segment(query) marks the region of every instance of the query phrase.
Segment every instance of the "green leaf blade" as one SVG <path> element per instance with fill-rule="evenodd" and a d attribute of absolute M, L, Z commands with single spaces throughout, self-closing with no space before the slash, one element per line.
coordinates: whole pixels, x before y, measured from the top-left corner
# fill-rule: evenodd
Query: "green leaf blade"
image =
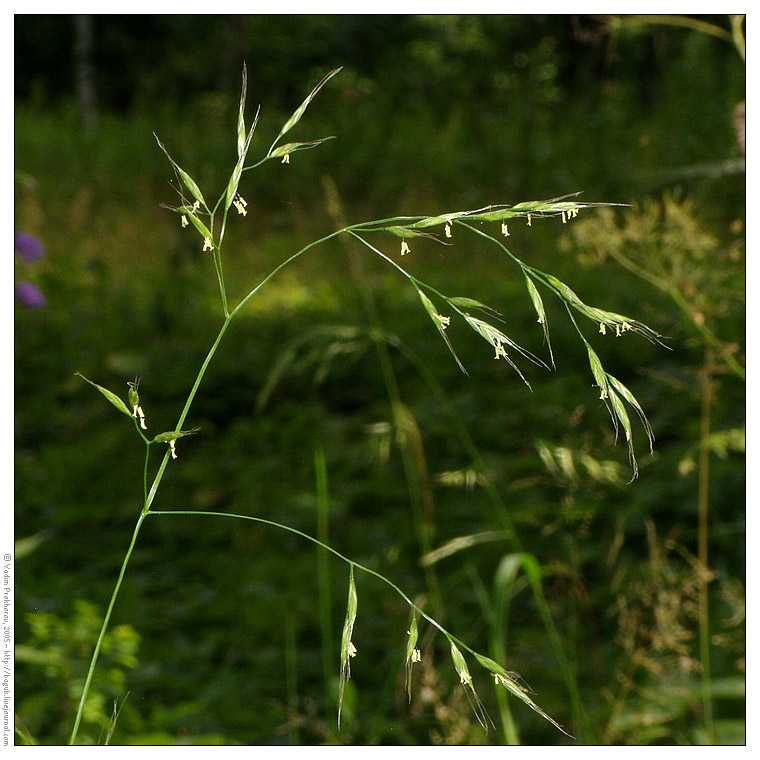
<path fill-rule="evenodd" d="M 114 393 L 107 389 L 90 380 L 80 373 L 75 371 L 75 375 L 77 375 L 94 387 L 115 407 L 124 414 L 130 417 L 133 416 L 122 399 Z"/>

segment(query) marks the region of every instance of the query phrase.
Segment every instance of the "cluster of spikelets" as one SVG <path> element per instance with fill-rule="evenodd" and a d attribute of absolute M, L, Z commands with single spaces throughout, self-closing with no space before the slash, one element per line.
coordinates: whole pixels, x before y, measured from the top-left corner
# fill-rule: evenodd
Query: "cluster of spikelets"
<path fill-rule="evenodd" d="M 466 693 L 475 716 L 486 731 L 493 727 L 493 723 L 477 693 L 465 658 L 460 647 L 470 654 L 480 665 L 490 673 L 496 685 L 500 685 L 568 736 L 567 732 L 531 699 L 526 688 L 518 682 L 519 675 L 507 671 L 495 661 L 474 651 L 456 638 L 412 602 L 393 584 L 373 571 L 369 571 L 383 580 L 396 590 L 412 608 L 411 622 L 407 634 L 405 665 L 407 695 L 410 701 L 412 697 L 412 672 L 414 664 L 421 661 L 423 655 L 417 647 L 418 635 L 417 614 L 424 618 L 444 635 L 448 641 L 453 666 Z M 354 575 L 354 567 L 367 569 L 353 563 L 350 567 L 347 607 L 341 642 L 340 660 L 341 664 L 338 713 L 338 726 L 340 726 L 342 704 L 345 686 L 350 677 L 350 660 L 357 655 L 357 649 L 353 642 L 353 633 L 358 607 L 358 598 Z"/>
<path fill-rule="evenodd" d="M 653 442 L 653 431 L 638 401 L 623 383 L 605 371 L 597 354 L 580 329 L 574 315 L 579 314 L 596 324 L 601 335 L 609 333 L 620 337 L 630 332 L 659 343 L 662 336 L 641 322 L 619 314 L 587 305 L 570 287 L 552 275 L 527 264 L 514 255 L 500 238 L 473 224 L 501 221 L 501 234 L 509 237 L 507 219 L 524 218 L 530 225 L 535 217 L 561 217 L 565 223 L 584 209 L 612 204 L 583 203 L 567 199 L 573 196 L 551 200 L 523 203 L 512 206 L 493 206 L 474 211 L 453 212 L 436 216 L 406 219 L 404 224 L 371 223 L 352 227 L 347 231 L 370 249 L 396 267 L 414 286 L 426 311 L 462 371 L 467 373 L 446 332 L 452 317 L 440 313 L 431 297 L 440 299 L 494 349 L 494 359 L 504 359 L 530 389 L 530 384 L 511 356 L 511 350 L 535 364 L 547 367 L 546 363 L 516 342 L 494 323 L 505 323 L 498 311 L 472 298 L 447 296 L 413 276 L 366 239 L 365 233 L 386 232 L 402 238 L 401 255 L 411 252 L 407 239 L 423 236 L 442 242 L 453 237 L 453 228 L 457 226 L 492 242 L 520 268 L 547 345 L 550 364 L 554 366 L 546 309 L 538 286 L 543 286 L 563 303 L 587 351 L 592 375 L 610 415 L 616 431 L 621 427 L 627 443 L 634 479 L 638 473 L 631 422 L 625 404 L 629 405 L 639 417 L 647 434 L 651 454 Z M 429 232 L 419 232 L 437 226 L 444 228 L 444 239 Z"/>
<path fill-rule="evenodd" d="M 564 282 L 518 259 L 505 245 L 509 220 L 524 219 L 530 226 L 535 218 L 559 217 L 566 223 L 584 209 L 610 204 L 581 203 L 568 196 L 547 201 L 491 206 L 471 211 L 457 211 L 433 216 L 399 217 L 347 226 L 303 248 L 277 267 L 232 310 L 228 306 L 222 262 L 222 248 L 229 210 L 234 207 L 238 214 L 246 217 L 248 204 L 238 190 L 243 173 L 277 157 L 287 164 L 294 152 L 315 147 L 329 138 L 278 145 L 281 138 L 295 126 L 316 94 L 341 69 L 336 69 L 325 76 L 283 126 L 265 156 L 255 164 L 245 165 L 259 113 L 247 131 L 244 116 L 248 73 L 244 70 L 237 129 L 237 160 L 228 183 L 215 205 L 209 206 L 195 180 L 177 164 L 157 137 L 158 143 L 174 169 L 181 205 L 167 208 L 180 215 L 182 227 L 193 227 L 203 240 L 203 250 L 211 252 L 219 285 L 225 323 L 199 374 L 176 429 L 148 439 L 142 431 L 147 429 L 145 415 L 140 405 L 137 381 L 129 384 L 127 403 L 110 391 L 84 377 L 122 413 L 132 418 L 138 433 L 148 447 L 154 443 L 169 444 L 171 456 L 176 458 L 175 441 L 197 431 L 180 429 L 203 374 L 227 325 L 242 307 L 276 272 L 315 246 L 341 234 L 349 234 L 403 274 L 415 289 L 423 306 L 462 371 L 467 373 L 446 332 L 453 317 L 460 318 L 492 348 L 496 359 L 504 359 L 527 386 L 531 387 L 513 358 L 516 354 L 531 362 L 549 368 L 545 362 L 521 346 L 504 331 L 502 316 L 494 309 L 471 298 L 446 296 L 409 273 L 392 257 L 369 242 L 368 237 L 381 232 L 401 239 L 401 256 L 412 252 L 408 241 L 423 237 L 446 243 L 453 238 L 455 229 L 480 236 L 494 243 L 521 271 L 548 348 L 550 364 L 554 366 L 546 312 L 539 286 L 561 299 L 587 350 L 592 375 L 616 429 L 622 427 L 627 442 L 634 478 L 638 472 L 634 453 L 631 421 L 626 410 L 626 403 L 639 415 L 652 447 L 653 433 L 640 404 L 624 384 L 604 370 L 600 359 L 576 323 L 576 313 L 597 324 L 599 332 L 622 336 L 631 331 L 658 343 L 661 336 L 642 323 L 619 314 L 588 306 Z M 400 594 L 413 610 L 406 648 L 406 677 L 410 700 L 413 664 L 422 660 L 417 644 L 419 614 L 445 636 L 449 644 L 453 666 L 478 719 L 486 729 L 492 724 L 475 690 L 463 649 L 493 676 L 493 680 L 562 731 L 561 727 L 533 702 L 515 674 L 466 646 L 418 607 L 389 579 L 338 554 L 333 548 L 320 544 L 350 565 L 348 604 L 340 651 L 340 693 L 338 720 L 339 725 L 345 684 L 350 677 L 350 661 L 358 653 L 352 639 L 358 604 L 354 573 L 355 567 L 379 578 Z M 501 223 L 500 235 L 491 234 L 482 227 L 490 223 Z M 433 299 L 446 304 L 452 315 L 443 315 Z M 146 504 L 142 514 L 150 513 L 146 486 Z M 151 497 L 158 486 L 159 476 L 151 491 Z"/>

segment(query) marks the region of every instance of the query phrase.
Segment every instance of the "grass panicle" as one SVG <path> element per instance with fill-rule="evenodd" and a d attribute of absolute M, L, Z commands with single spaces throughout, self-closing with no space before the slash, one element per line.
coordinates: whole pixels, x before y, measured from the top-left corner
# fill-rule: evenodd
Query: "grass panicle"
<path fill-rule="evenodd" d="M 433 299 L 445 304 L 495 350 L 495 359 L 504 358 L 530 389 L 528 381 L 507 352 L 507 348 L 533 363 L 548 369 L 548 365 L 522 346 L 491 322 L 505 323 L 498 311 L 470 297 L 448 297 L 409 273 L 390 256 L 366 240 L 368 233 L 383 232 L 402 239 L 401 255 L 410 252 L 406 239 L 431 238 L 448 244 L 454 228 L 482 236 L 494 242 L 522 270 L 530 298 L 544 332 L 552 367 L 554 359 L 549 338 L 547 315 L 537 285 L 548 289 L 564 303 L 574 324 L 573 310 L 597 322 L 602 332 L 609 328 L 619 334 L 632 331 L 659 342 L 659 334 L 642 324 L 621 315 L 587 306 L 569 287 L 557 279 L 518 260 L 500 240 L 480 228 L 485 224 L 523 217 L 531 225 L 534 218 L 561 217 L 564 223 L 576 216 L 580 210 L 607 204 L 581 203 L 567 196 L 551 200 L 483 207 L 474 211 L 456 211 L 432 216 L 396 217 L 346 226 L 309 243 L 279 264 L 242 298 L 234 308 L 228 308 L 226 286 L 222 264 L 222 250 L 228 210 L 234 205 L 239 215 L 245 217 L 247 203 L 239 193 L 243 174 L 278 156 L 286 163 L 292 152 L 317 147 L 328 138 L 278 145 L 280 139 L 296 126 L 314 97 L 340 69 L 329 72 L 313 89 L 279 131 L 267 153 L 255 164 L 248 159 L 254 131 L 259 121 L 259 108 L 250 127 L 246 128 L 245 111 L 249 74 L 244 66 L 235 134 L 237 158 L 227 183 L 214 206 L 210 208 L 195 180 L 175 162 L 161 141 L 156 139 L 176 175 L 181 205 L 170 210 L 180 215 L 182 227 L 192 225 L 204 240 L 204 250 L 210 250 L 218 282 L 224 321 L 196 376 L 174 429 L 147 439 L 143 434 L 144 420 L 135 383 L 130 385 L 128 400 L 132 409 L 116 394 L 81 376 L 134 424 L 146 447 L 143 477 L 143 505 L 110 600 L 89 667 L 70 740 L 74 745 L 100 651 L 121 585 L 144 519 L 155 516 L 212 516 L 248 520 L 302 536 L 349 566 L 348 599 L 340 646 L 340 674 L 337 719 L 340 728 L 345 686 L 350 678 L 350 661 L 356 654 L 353 637 L 358 605 L 354 570 L 360 570 L 380 580 L 402 597 L 411 610 L 405 662 L 407 692 L 410 700 L 412 664 L 419 661 L 417 616 L 423 619 L 446 637 L 455 669 L 478 721 L 487 731 L 493 724 L 473 685 L 464 652 L 475 658 L 505 689 L 564 733 L 563 729 L 532 701 L 515 677 L 495 661 L 472 650 L 416 604 L 387 577 L 348 558 L 323 541 L 286 525 L 254 516 L 231 513 L 151 509 L 170 460 L 176 458 L 175 444 L 180 438 L 196 433 L 199 428 L 183 429 L 206 372 L 232 320 L 254 296 L 282 270 L 314 248 L 338 236 L 352 236 L 407 279 L 415 289 L 424 308 L 461 370 L 465 371 L 446 332 L 451 318 L 440 313 Z M 616 425 L 624 429 L 635 477 L 638 471 L 633 451 L 631 424 L 624 403 L 635 409 L 647 432 L 651 446 L 654 436 L 643 410 L 626 386 L 605 372 L 597 354 L 578 330 L 587 348 L 592 373 Z M 364 351 L 369 341 L 355 332 L 333 336 L 339 354 L 350 344 L 352 353 Z M 260 405 L 267 402 L 274 382 L 295 359 L 295 347 L 276 365 L 259 398 Z M 149 486 L 148 474 L 151 444 L 169 444 Z M 539 569 L 534 571 L 532 583 L 541 612 L 545 616 Z M 506 533 L 514 534 L 508 513 L 503 505 L 498 508 Z M 478 454 L 473 454 L 475 469 L 484 476 L 484 468 Z M 569 668 L 563 654 L 559 659 L 565 672 Z M 486 489 L 492 494 L 490 481 L 484 477 Z M 578 700 L 572 687 L 571 692 L 574 708 Z M 557 636 L 550 619 L 546 627 Z M 470 441 L 466 446 L 471 454 L 475 447 Z M 432 557 L 432 546 L 422 553 Z M 325 502 L 324 483 L 319 497 Z M 398 398 L 393 410 L 402 408 Z M 221 208 L 221 226 L 216 217 Z"/>

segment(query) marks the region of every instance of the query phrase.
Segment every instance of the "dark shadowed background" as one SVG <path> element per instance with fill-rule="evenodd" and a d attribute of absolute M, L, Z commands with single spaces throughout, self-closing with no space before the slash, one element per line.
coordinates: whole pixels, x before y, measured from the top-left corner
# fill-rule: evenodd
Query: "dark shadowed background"
<path fill-rule="evenodd" d="M 667 337 L 667 349 L 633 334 L 601 336 L 592 322 L 578 321 L 608 371 L 627 385 L 646 411 L 656 437 L 653 457 L 635 413 L 631 411 L 640 475 L 633 483 L 625 441 L 617 436 L 593 382 L 585 349 L 560 303 L 543 292 L 557 371 L 519 362 L 533 392 L 463 322 L 447 332 L 470 375 L 462 375 L 407 280 L 369 251 L 339 239 L 313 250 L 263 288 L 226 334 L 187 420 L 201 432 L 180 442 L 154 507 L 252 514 L 328 538 L 337 551 L 385 575 L 462 641 L 522 675 L 535 701 L 583 744 L 687 744 L 744 742 L 744 266 L 745 190 L 743 21 L 729 17 L 449 16 L 15 16 L 15 142 L 16 720 L 24 739 L 50 745 L 67 741 L 95 638 L 142 502 L 143 447 L 130 424 L 74 371 L 124 396 L 136 375 L 151 435 L 174 427 L 190 386 L 222 322 L 215 275 L 197 235 L 160 204 L 177 204 L 172 171 L 152 133 L 214 201 L 224 190 L 236 159 L 236 123 L 243 61 L 248 67 L 248 124 L 262 104 L 250 156 L 261 158 L 288 117 L 325 73 L 342 65 L 292 131 L 292 140 L 335 139 L 244 174 L 240 187 L 250 213 L 230 221 L 223 262 L 233 305 L 284 259 L 312 240 L 348 223 L 566 196 L 629 205 L 560 218 L 510 222 L 509 248 L 524 261 L 566 282 L 586 303 L 639 319 Z M 251 523 L 205 516 L 146 520 L 122 588 L 79 735 L 82 742 L 105 742 L 115 699 L 120 708 L 111 743 L 563 744 L 571 741 L 517 700 L 506 701 L 477 662 L 469 661 L 474 684 L 495 725 L 486 733 L 476 720 L 441 635 L 422 624 L 410 703 L 403 688 L 408 606 L 378 579 L 357 572 L 358 614 L 340 732 L 336 725 L 340 641 L 349 569 L 297 536 Z M 444 294 L 470 297 L 499 310 L 509 336 L 548 362 L 548 352 L 520 271 L 492 246 L 456 231 L 450 247 L 415 239 L 403 266 Z M 400 263 L 398 238 L 373 241 Z"/>

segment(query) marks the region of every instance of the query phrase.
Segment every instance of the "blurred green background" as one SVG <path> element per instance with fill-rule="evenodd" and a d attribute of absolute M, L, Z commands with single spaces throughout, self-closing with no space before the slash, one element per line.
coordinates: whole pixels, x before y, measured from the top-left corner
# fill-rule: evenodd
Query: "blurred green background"
<path fill-rule="evenodd" d="M 462 375 L 406 280 L 375 256 L 339 240 L 315 249 L 265 287 L 228 330 L 187 420 L 202 432 L 179 443 L 154 508 L 240 512 L 325 535 L 338 551 L 384 574 L 468 645 L 522 674 L 538 704 L 584 744 L 687 744 L 744 742 L 744 229 L 745 223 L 743 22 L 727 16 L 647 19 L 576 16 L 16 16 L 15 21 L 15 227 L 44 243 L 47 255 L 32 264 L 16 254 L 16 280 L 34 283 L 47 301 L 41 309 L 17 302 L 15 318 L 16 712 L 20 732 L 41 745 L 66 742 L 99 626 L 141 505 L 143 448 L 131 427 L 76 371 L 123 395 L 137 374 L 150 434 L 173 429 L 189 388 L 221 323 L 216 280 L 196 234 L 159 205 L 176 203 L 171 168 L 155 143 L 153 131 L 211 199 L 223 192 L 235 161 L 235 132 L 242 63 L 249 65 L 249 119 L 262 106 L 250 157 L 263 157 L 280 127 L 325 72 L 344 67 L 311 104 L 291 139 L 338 138 L 245 175 L 240 188 L 250 212 L 229 224 L 224 265 L 233 304 L 293 251 L 344 224 L 403 214 L 429 214 L 582 193 L 581 200 L 630 204 L 625 208 L 509 225 L 514 254 L 569 284 L 586 303 L 639 319 L 667 337 L 668 351 L 635 335 L 602 337 L 588 321 L 581 325 L 607 370 L 631 388 L 650 418 L 657 440 L 650 458 L 643 428 L 634 422 L 641 477 L 631 483 L 625 441 L 618 441 L 593 383 L 586 352 L 560 304 L 545 297 L 557 372 L 522 363 L 532 394 L 472 331 L 452 324 L 449 335 L 470 374 Z M 115 699 L 121 708 L 111 743 L 562 744 L 572 742 L 521 703 L 499 697 L 488 673 L 470 661 L 475 686 L 496 726 L 487 733 L 476 721 L 441 636 L 423 625 L 410 705 L 403 687 L 408 608 L 389 588 L 359 572 L 356 647 L 340 733 L 336 727 L 337 675 L 349 570 L 295 536 L 251 523 L 204 517 L 147 519 L 119 597 L 79 739 L 104 743 Z M 544 358 L 548 356 L 521 274 L 493 248 L 456 231 L 452 247 L 416 240 L 403 265 L 445 294 L 472 297 L 501 311 L 508 335 Z M 395 257 L 399 240 L 376 238 L 382 249 Z M 317 496 L 322 457 L 327 486 Z"/>

